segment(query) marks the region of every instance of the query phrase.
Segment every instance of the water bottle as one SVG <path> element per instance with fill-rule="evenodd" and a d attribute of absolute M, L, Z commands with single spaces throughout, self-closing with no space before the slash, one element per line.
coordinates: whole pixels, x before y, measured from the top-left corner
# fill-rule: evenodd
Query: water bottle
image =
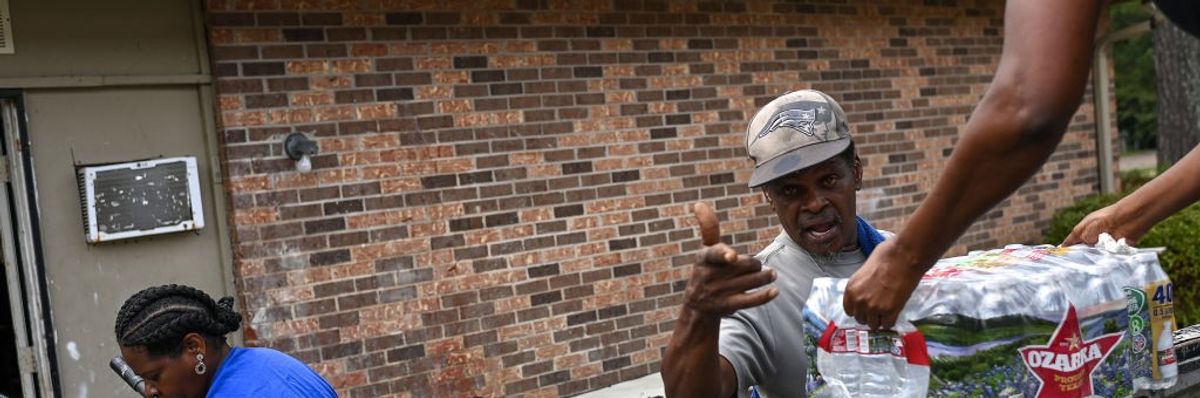
<path fill-rule="evenodd" d="M 1156 343 L 1157 353 L 1156 357 L 1160 378 L 1157 380 L 1161 388 L 1168 388 L 1175 384 L 1178 373 L 1178 366 L 1173 347 L 1173 334 L 1172 321 L 1168 320 L 1163 323 L 1161 332 Z"/>

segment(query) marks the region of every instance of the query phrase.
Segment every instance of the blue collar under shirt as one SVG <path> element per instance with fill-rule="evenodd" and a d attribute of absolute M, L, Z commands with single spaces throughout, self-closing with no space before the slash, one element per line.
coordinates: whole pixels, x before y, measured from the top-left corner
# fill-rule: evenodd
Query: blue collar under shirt
<path fill-rule="evenodd" d="M 877 229 L 860 216 L 856 216 L 856 225 L 858 244 L 865 256 L 869 257 L 873 251 L 885 238 Z"/>

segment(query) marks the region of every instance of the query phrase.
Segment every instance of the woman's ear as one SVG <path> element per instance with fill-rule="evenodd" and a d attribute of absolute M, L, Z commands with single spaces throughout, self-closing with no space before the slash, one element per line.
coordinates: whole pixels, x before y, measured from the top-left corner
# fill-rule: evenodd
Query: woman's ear
<path fill-rule="evenodd" d="M 184 351 L 190 355 L 201 354 L 208 354 L 207 339 L 198 333 L 193 332 L 186 334 L 183 338 Z"/>

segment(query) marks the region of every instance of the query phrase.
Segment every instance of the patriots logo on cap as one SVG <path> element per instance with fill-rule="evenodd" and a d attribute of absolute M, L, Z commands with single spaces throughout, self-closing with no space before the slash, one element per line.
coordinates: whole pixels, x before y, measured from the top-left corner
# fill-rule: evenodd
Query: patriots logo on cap
<path fill-rule="evenodd" d="M 760 138 L 768 134 L 781 127 L 788 127 L 794 129 L 811 137 L 815 135 L 814 129 L 817 118 L 817 109 L 791 109 L 776 114 L 768 125 L 759 135 Z"/>

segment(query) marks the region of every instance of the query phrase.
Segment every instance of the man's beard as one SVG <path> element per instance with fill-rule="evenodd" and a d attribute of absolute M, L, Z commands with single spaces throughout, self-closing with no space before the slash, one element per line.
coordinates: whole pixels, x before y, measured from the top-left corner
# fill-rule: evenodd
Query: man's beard
<path fill-rule="evenodd" d="M 832 263 L 841 253 L 858 250 L 859 246 L 848 242 L 845 235 L 846 231 L 842 231 L 842 236 L 827 243 L 816 244 L 815 250 L 808 250 L 811 257 L 815 260 L 821 263 Z"/>
<path fill-rule="evenodd" d="M 820 252 L 809 253 L 815 260 L 821 263 L 829 263 L 833 261 L 842 250 L 838 247 L 840 244 L 840 239 L 835 240 L 835 241 L 820 245 Z"/>

